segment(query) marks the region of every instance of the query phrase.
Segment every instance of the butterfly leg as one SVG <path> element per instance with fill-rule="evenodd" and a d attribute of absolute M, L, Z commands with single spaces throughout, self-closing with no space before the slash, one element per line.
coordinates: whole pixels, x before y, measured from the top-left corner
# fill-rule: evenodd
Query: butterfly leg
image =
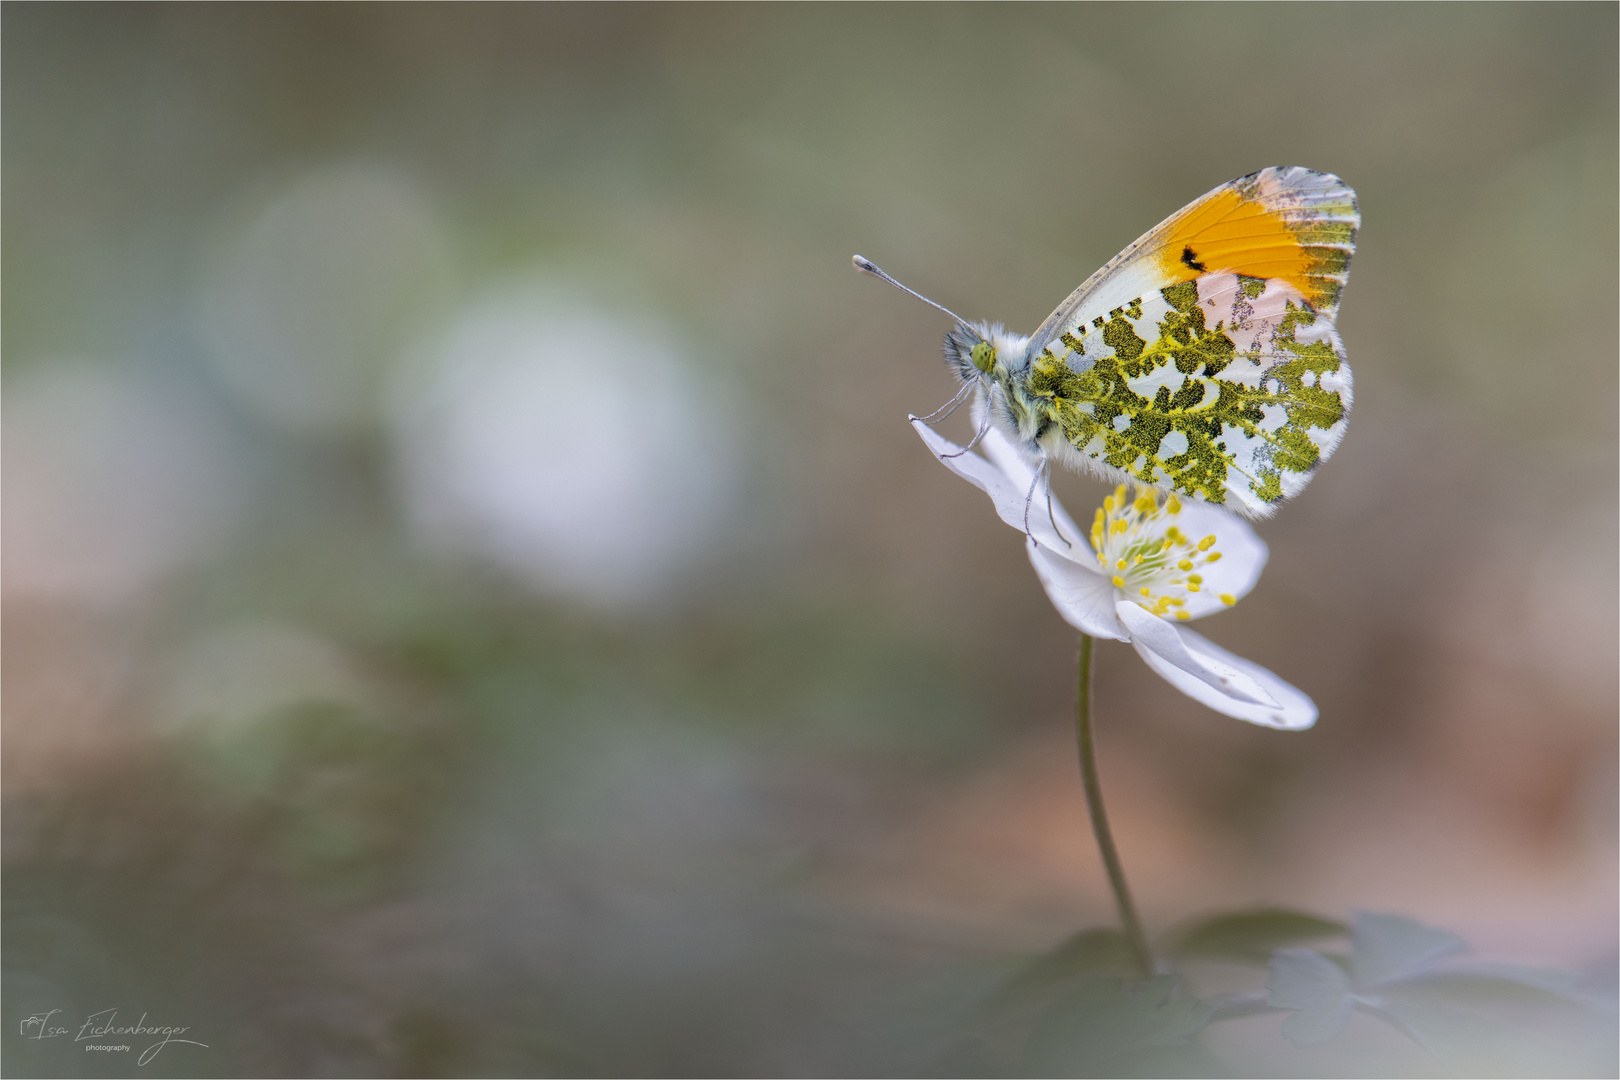
<path fill-rule="evenodd" d="M 1062 532 L 1055 519 L 1050 478 L 1051 472 L 1051 461 L 1043 453 L 1042 457 L 1041 474 L 1045 482 L 1045 494 L 1049 520 L 1056 534 L 1066 545 L 1072 549 L 1073 545 Z"/>
<path fill-rule="evenodd" d="M 1026 535 L 1033 539 L 1030 527 L 1030 510 L 1035 492 L 1041 481 L 1044 468 L 1044 462 L 1042 468 L 1037 469 L 1026 496 L 1023 527 Z"/>
<path fill-rule="evenodd" d="M 908 418 L 931 424 L 950 415 L 962 403 L 975 387 L 975 383 L 969 382 L 964 384 L 954 397 L 943 406 L 927 416 Z"/>
<path fill-rule="evenodd" d="M 990 411 L 987 407 L 982 421 L 976 433 L 970 443 L 961 450 L 950 454 L 942 455 L 943 458 L 952 458 L 960 456 L 972 450 L 987 432 L 991 420 Z"/>

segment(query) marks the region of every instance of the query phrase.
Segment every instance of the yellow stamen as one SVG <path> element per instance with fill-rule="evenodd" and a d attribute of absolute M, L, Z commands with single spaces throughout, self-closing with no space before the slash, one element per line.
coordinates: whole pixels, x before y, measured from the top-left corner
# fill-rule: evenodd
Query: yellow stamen
<path fill-rule="evenodd" d="M 1116 564 L 1116 568 L 1120 570 L 1126 570 L 1128 563 L 1123 559 L 1119 559 Z"/>
<path fill-rule="evenodd" d="M 1200 591 L 1201 587 L 1199 584 L 1190 582 L 1185 586 L 1189 592 L 1196 592 Z"/>
<path fill-rule="evenodd" d="M 1176 618 L 1179 620 L 1189 620 L 1191 617 L 1189 613 L 1185 611 L 1176 611 Z"/>
<path fill-rule="evenodd" d="M 1169 550 L 1169 548 L 1173 546 L 1173 541 L 1166 537 L 1160 549 L 1160 553 Z"/>
<path fill-rule="evenodd" d="M 1206 558 L 1206 562 L 1211 563 L 1218 561 L 1222 558 L 1222 554 L 1219 552 L 1210 552 Z"/>
<path fill-rule="evenodd" d="M 1178 514 L 1181 509 L 1181 502 L 1172 494 L 1168 499 L 1166 508 L 1168 513 L 1172 515 Z"/>
<path fill-rule="evenodd" d="M 1198 548 L 1202 551 L 1206 551 L 1216 543 L 1217 539 L 1215 535 L 1211 534 L 1198 542 Z"/>
<path fill-rule="evenodd" d="M 1126 486 L 1122 484 L 1116 487 L 1113 497 L 1116 505 L 1123 507 L 1125 502 Z"/>
<path fill-rule="evenodd" d="M 1144 586 L 1139 589 L 1139 594 L 1144 597 L 1151 597 L 1151 592 L 1150 588 Z"/>
<path fill-rule="evenodd" d="M 1177 564 L 1178 568 L 1184 571 L 1190 571 L 1193 567 L 1193 563 L 1188 559 L 1183 558 Z"/>
<path fill-rule="evenodd" d="M 1123 588 L 1125 584 L 1123 577 L 1117 575 L 1112 578 L 1112 582 L 1115 587 Z"/>
<path fill-rule="evenodd" d="M 1177 526 L 1171 525 L 1166 531 L 1166 535 L 1169 539 L 1174 540 L 1179 539 L 1180 535 L 1180 531 Z"/>
<path fill-rule="evenodd" d="M 1128 522 L 1123 519 L 1118 519 L 1113 523 L 1112 530 L 1114 533 L 1121 534 L 1127 531 L 1129 527 Z"/>
<path fill-rule="evenodd" d="M 1203 581 L 1201 575 L 1195 574 L 1190 574 L 1187 580 L 1194 585 L 1201 584 Z"/>
<path fill-rule="evenodd" d="M 1230 606 L 1235 605 L 1236 601 L 1235 597 L 1231 594 L 1227 593 L 1222 593 L 1219 598 L 1225 605 Z"/>
<path fill-rule="evenodd" d="M 1104 498 L 1102 511 L 1110 515 L 1115 510 L 1115 503 L 1112 495 Z"/>
<path fill-rule="evenodd" d="M 1134 505 L 1135 509 L 1140 513 L 1147 513 L 1153 511 L 1157 504 L 1150 494 L 1143 493 L 1135 500 Z"/>
<path fill-rule="evenodd" d="M 1171 598 L 1171 604 L 1177 608 L 1185 606 L 1185 600 L 1178 598 Z"/>
<path fill-rule="evenodd" d="M 1095 512 L 1094 519 L 1097 523 L 1103 521 L 1105 517 L 1105 512 L 1103 508 L 1098 508 Z"/>

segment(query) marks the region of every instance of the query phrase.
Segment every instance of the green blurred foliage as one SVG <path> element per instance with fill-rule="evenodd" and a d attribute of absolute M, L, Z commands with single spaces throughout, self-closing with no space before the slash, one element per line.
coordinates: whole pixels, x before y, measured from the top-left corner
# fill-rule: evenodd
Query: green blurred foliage
<path fill-rule="evenodd" d="M 1214 1069 L 1415 1074 L 1435 1061 L 1352 1024 L 1332 1058 L 1247 1056 L 1188 1037 L 1232 971 L 1333 925 L 1273 908 L 1182 931 L 1215 990 L 1122 982 L 1107 911 L 1074 778 L 1050 801 L 1037 772 L 1067 737 L 1074 649 L 1009 534 L 916 447 L 902 420 L 949 397 L 935 313 L 848 271 L 857 250 L 953 308 L 1027 329 L 1114 252 L 1201 191 L 1269 164 L 1337 171 L 1357 188 L 1366 222 L 1341 316 L 1359 395 L 1345 448 L 1267 533 L 1269 576 L 1212 634 L 1308 690 L 1324 709 L 1320 728 L 1293 739 L 1203 714 L 1118 650 L 1100 650 L 1104 771 L 1131 865 L 1177 863 L 1143 904 L 1161 927 L 1226 904 L 1319 896 L 1326 826 L 1349 820 L 1396 849 L 1377 792 L 1439 792 L 1434 803 L 1381 800 L 1419 819 L 1457 805 L 1512 854 L 1605 851 L 1613 777 L 1611 561 L 1616 379 L 1616 13 L 1611 5 L 296 6 L 7 5 L 3 11 L 3 337 L 6 388 L 5 1071 L 13 1075 L 127 1075 L 128 1059 L 19 1036 L 28 1015 L 109 1008 L 192 1026 L 209 1048 L 166 1047 L 149 1075 L 875 1075 Z M 532 278 L 663 328 L 734 442 L 734 498 L 655 602 L 626 609 L 530 587 L 486 558 L 436 549 L 406 509 L 394 394 L 481 297 Z M 171 403 L 130 430 L 198 434 L 149 453 L 112 424 L 129 386 Z M 634 444 L 635 390 L 606 378 L 590 413 Z M 221 491 L 189 503 L 165 487 L 202 456 Z M 1511 918 L 1529 922 L 1562 878 L 1514 896 Z M 1614 942 L 1595 931 L 1573 945 L 1598 969 Z M 1468 1058 L 1469 1034 L 1437 1020 L 1435 1039 Z M 1066 477 L 1060 492 L 1083 515 L 1098 492 Z M 69 410 L 85 385 L 119 408 Z M 1509 919 L 1482 899 L 1459 917 Z"/>

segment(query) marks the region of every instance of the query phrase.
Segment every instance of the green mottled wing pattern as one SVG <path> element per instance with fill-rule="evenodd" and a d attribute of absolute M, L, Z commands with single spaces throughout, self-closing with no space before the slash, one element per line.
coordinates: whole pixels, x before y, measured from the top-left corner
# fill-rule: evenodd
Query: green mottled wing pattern
<path fill-rule="evenodd" d="M 1054 422 L 1045 444 L 1133 479 L 1254 515 L 1268 514 L 1275 503 L 1303 488 L 1312 469 L 1331 452 L 1341 436 L 1351 395 L 1351 377 L 1338 337 L 1328 322 L 1282 282 L 1216 273 L 1171 286 L 1095 317 L 1082 333 L 1065 333 L 1061 361 L 1050 348 L 1033 361 L 1028 391 Z"/>
<path fill-rule="evenodd" d="M 1303 488 L 1316 465 L 1329 456 L 1342 436 L 1351 399 L 1352 378 L 1334 322 L 1359 219 L 1352 192 L 1334 177 L 1301 169 L 1263 171 L 1212 192 L 1147 235 L 1062 306 L 1033 339 L 1025 392 L 1048 452 L 1086 469 L 1155 486 L 1260 517 Z"/>

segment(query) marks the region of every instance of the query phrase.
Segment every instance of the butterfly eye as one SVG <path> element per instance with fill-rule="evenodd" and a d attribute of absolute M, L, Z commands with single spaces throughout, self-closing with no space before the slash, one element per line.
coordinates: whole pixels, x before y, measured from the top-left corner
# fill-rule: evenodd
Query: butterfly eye
<path fill-rule="evenodd" d="M 970 356 L 974 365 L 980 372 L 989 373 L 996 360 L 996 350 L 986 342 L 982 341 L 973 346 Z"/>

